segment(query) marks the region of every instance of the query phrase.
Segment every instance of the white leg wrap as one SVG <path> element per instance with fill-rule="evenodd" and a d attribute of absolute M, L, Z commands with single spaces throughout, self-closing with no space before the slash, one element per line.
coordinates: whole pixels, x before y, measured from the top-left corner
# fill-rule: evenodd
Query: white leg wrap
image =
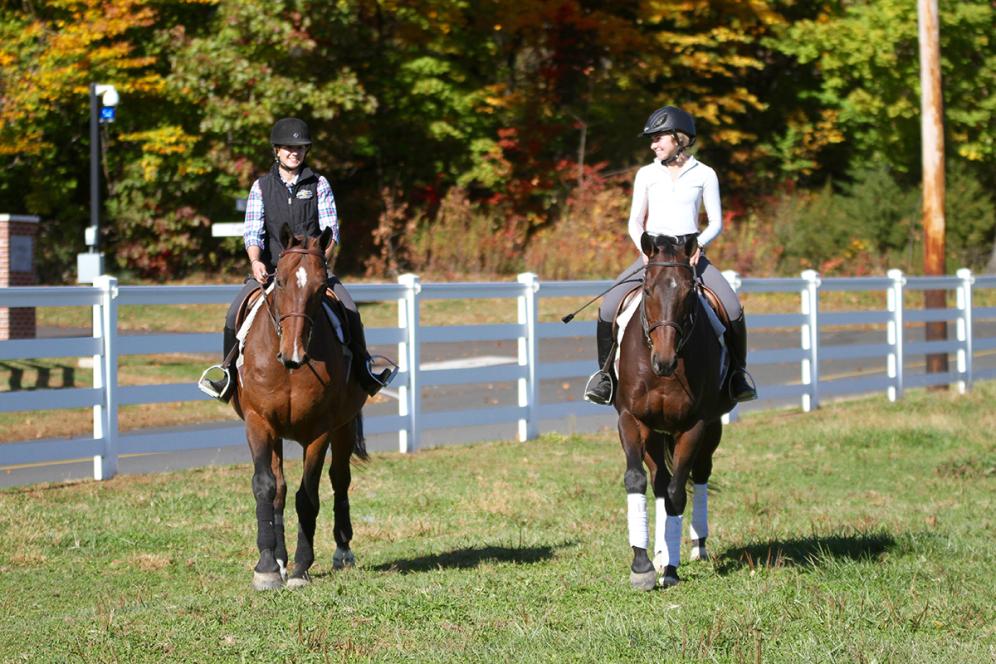
<path fill-rule="evenodd" d="M 647 509 L 647 502 L 645 494 L 628 493 L 627 496 L 628 518 L 629 542 L 631 546 L 647 549 L 649 541 Z"/>
<path fill-rule="evenodd" d="M 666 515 L 665 498 L 657 498 L 655 502 L 655 560 L 661 561 L 661 566 L 670 565 L 677 567 L 680 563 L 680 544 L 683 519 L 681 515 L 674 516 Z"/>
<path fill-rule="evenodd" d="M 693 540 L 698 540 L 708 535 L 708 507 L 707 484 L 693 484 L 693 506 L 692 519 L 690 524 L 689 537 Z"/>

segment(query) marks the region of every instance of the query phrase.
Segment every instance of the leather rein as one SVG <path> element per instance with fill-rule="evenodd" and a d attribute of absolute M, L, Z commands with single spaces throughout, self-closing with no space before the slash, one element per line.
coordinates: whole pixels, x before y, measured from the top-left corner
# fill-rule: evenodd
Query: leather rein
<path fill-rule="evenodd" d="M 311 337 L 315 328 L 314 318 L 303 312 L 292 312 L 280 315 L 275 314 L 268 297 L 269 293 L 265 289 L 263 292 L 263 299 L 267 309 L 268 317 L 273 325 L 278 339 L 282 337 L 282 323 L 284 319 L 295 317 L 302 317 L 310 323 L 308 339 L 305 344 L 305 348 L 310 347 Z M 324 253 L 313 249 L 307 249 L 299 247 L 292 247 L 282 251 L 278 258 L 278 262 L 284 255 L 293 253 L 298 254 L 316 256 L 322 260 L 323 267 L 327 266 L 326 259 Z M 275 272 L 274 275 L 274 288 L 282 288 L 276 284 Z"/>
<path fill-rule="evenodd" d="M 646 296 L 641 298 L 640 311 L 640 319 L 645 342 L 649 348 L 653 350 L 653 343 L 650 334 L 660 327 L 673 327 L 678 337 L 678 342 L 675 348 L 675 355 L 679 354 L 690 338 L 695 325 L 697 307 L 693 307 L 682 325 L 677 322 L 669 320 L 656 321 L 652 323 L 648 320 L 646 312 Z M 644 269 L 654 266 L 659 267 L 677 267 L 689 270 L 694 280 L 694 268 L 686 263 L 670 261 L 650 261 L 645 265 Z M 692 292 L 692 297 L 697 290 L 697 282 Z"/>

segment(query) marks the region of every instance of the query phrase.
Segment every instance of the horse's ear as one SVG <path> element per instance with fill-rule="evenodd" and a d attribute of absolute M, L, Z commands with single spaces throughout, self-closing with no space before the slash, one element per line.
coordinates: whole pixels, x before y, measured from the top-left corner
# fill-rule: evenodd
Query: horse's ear
<path fill-rule="evenodd" d="M 698 242 L 697 235 L 693 235 L 688 236 L 686 240 L 684 249 L 687 256 L 691 257 L 694 253 L 698 246 Z"/>
<path fill-rule="evenodd" d="M 319 237 L 319 248 L 325 255 L 327 260 L 330 256 L 331 252 L 335 245 L 333 229 L 330 227 L 326 227 Z"/>
<path fill-rule="evenodd" d="M 288 223 L 284 223 L 281 227 L 279 233 L 279 237 L 280 243 L 285 249 L 291 247 L 294 237 L 290 226 Z"/>
<path fill-rule="evenodd" d="M 641 249 L 648 258 L 653 256 L 655 246 L 652 237 L 647 232 L 643 232 L 640 241 Z"/>

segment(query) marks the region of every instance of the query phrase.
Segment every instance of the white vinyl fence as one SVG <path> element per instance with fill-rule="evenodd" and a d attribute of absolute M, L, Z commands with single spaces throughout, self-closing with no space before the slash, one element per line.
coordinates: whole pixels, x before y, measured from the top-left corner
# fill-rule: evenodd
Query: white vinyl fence
<path fill-rule="evenodd" d="M 585 415 L 604 415 L 611 411 L 580 400 L 544 403 L 539 398 L 540 380 L 584 378 L 594 370 L 593 341 L 584 345 L 584 355 L 572 361 L 539 363 L 539 346 L 542 340 L 594 336 L 594 322 L 538 322 L 539 298 L 592 297 L 611 284 L 607 281 L 541 281 L 527 272 L 515 282 L 483 283 L 422 283 L 416 275 L 402 275 L 396 284 L 359 284 L 349 287 L 356 302 L 397 301 L 398 327 L 367 329 L 369 345 L 397 344 L 400 372 L 392 387 L 398 389 L 398 414 L 366 417 L 367 434 L 397 432 L 400 452 L 417 450 L 423 431 L 447 427 L 517 422 L 520 441 L 537 437 L 539 420 Z M 972 370 L 975 355 L 996 348 L 996 337 L 981 338 L 972 334 L 981 319 L 996 319 L 996 307 L 972 307 L 973 291 L 996 288 L 996 276 L 976 276 L 962 269 L 953 277 L 908 277 L 895 270 L 882 277 L 824 279 L 810 270 L 798 278 L 742 279 L 730 271 L 724 275 L 742 293 L 785 292 L 799 294 L 798 311 L 748 315 L 750 330 L 779 328 L 799 331 L 800 343 L 788 347 L 751 351 L 750 366 L 793 363 L 799 367 L 799 381 L 759 385 L 761 401 L 798 400 L 804 411 L 816 408 L 824 397 L 883 391 L 894 401 L 909 387 L 952 383 L 964 392 L 975 380 L 996 377 L 996 369 Z M 118 357 L 172 353 L 220 353 L 220 333 L 124 334 L 118 331 L 118 308 L 124 305 L 229 304 L 239 286 L 119 286 L 114 277 L 102 277 L 91 287 L 0 287 L 0 307 L 93 306 L 92 336 L 0 341 L 0 360 L 93 357 L 93 386 L 0 392 L 0 413 L 93 407 L 93 434 L 82 438 L 5 442 L 0 433 L 0 466 L 92 457 L 95 479 L 106 479 L 117 473 L 118 455 L 216 447 L 244 443 L 243 425 L 186 427 L 164 432 L 119 432 L 118 409 L 122 405 L 193 401 L 207 398 L 195 388 L 196 374 L 183 383 L 126 386 L 117 384 Z M 516 299 L 518 311 L 517 323 L 428 327 L 420 324 L 420 304 L 427 299 Z M 518 364 L 485 367 L 425 368 L 420 359 L 421 343 L 517 340 Z M 518 387 L 518 405 L 428 412 L 421 407 L 424 387 L 514 381 Z M 887 293 L 887 308 L 878 311 L 820 312 L 820 294 L 829 291 L 874 291 Z M 886 362 L 885 375 L 822 380 L 819 364 L 837 358 L 869 358 Z M 869 326 L 886 331 L 879 343 L 830 346 L 820 344 L 820 329 L 843 326 Z M 955 291 L 957 307 L 926 310 L 903 307 L 904 291 L 932 289 Z M 945 341 L 904 343 L 904 328 L 928 321 L 955 322 L 956 335 Z M 954 366 L 948 373 L 904 375 L 904 359 L 929 353 L 955 354 Z"/>

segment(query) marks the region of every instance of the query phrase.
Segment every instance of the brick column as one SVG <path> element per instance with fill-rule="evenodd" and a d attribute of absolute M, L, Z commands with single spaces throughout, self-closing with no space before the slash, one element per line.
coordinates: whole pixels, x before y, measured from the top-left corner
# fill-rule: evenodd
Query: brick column
<path fill-rule="evenodd" d="M 39 220 L 37 216 L 0 214 L 0 287 L 37 285 L 37 278 L 34 261 L 35 243 Z M 34 307 L 26 308 L 0 308 L 0 339 L 32 338 L 36 337 L 36 320 Z"/>

